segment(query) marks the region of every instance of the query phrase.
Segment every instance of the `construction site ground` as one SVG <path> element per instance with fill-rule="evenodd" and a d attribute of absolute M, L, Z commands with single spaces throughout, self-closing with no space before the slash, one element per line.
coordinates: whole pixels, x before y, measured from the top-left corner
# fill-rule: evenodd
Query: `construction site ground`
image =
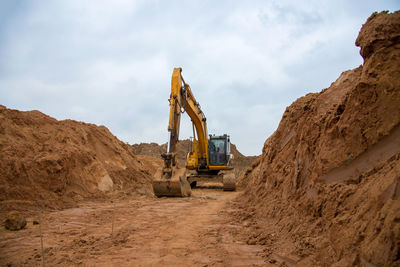
<path fill-rule="evenodd" d="M 116 199 L 112 201 L 82 202 L 78 207 L 59 211 L 42 212 L 27 218 L 27 229 L 12 232 L 1 228 L 0 253 L 0 262 L 5 265 L 30 266 L 42 266 L 40 234 L 40 226 L 42 231 L 45 266 L 70 266 L 74 265 L 95 266 L 265 266 L 262 247 L 257 245 L 249 245 L 234 236 L 245 225 L 229 222 L 229 210 L 224 210 L 228 203 L 237 196 L 239 192 L 225 192 L 218 188 L 203 188 L 193 190 L 193 196 L 189 198 L 154 198 Z M 34 225 L 34 221 L 41 222 Z"/>
<path fill-rule="evenodd" d="M 275 132 L 264 141 L 259 157 L 246 157 L 231 145 L 238 192 L 223 192 L 221 187 L 208 185 L 193 191 L 193 196 L 188 198 L 155 198 L 152 188 L 154 173 L 164 165 L 160 155 L 167 147 L 156 143 L 131 145 L 120 140 L 106 127 L 72 120 L 57 120 L 39 111 L 22 111 L 0 106 L 0 266 L 86 266 L 344 266 L 400 266 L 400 11 L 372 13 L 361 29 L 356 41 L 364 63 L 355 69 L 345 71 L 328 88 L 299 98 L 287 107 Z M 177 161 L 179 166 L 184 166 L 191 141 L 185 140 L 177 145 Z"/>

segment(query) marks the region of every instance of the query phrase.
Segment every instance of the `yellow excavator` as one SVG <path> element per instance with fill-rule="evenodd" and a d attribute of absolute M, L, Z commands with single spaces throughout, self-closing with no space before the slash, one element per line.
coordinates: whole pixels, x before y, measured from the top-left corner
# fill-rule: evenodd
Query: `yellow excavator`
<path fill-rule="evenodd" d="M 230 137 L 226 134 L 218 136 L 214 135 L 208 135 L 206 118 L 194 96 L 190 87 L 182 78 L 182 68 L 174 68 L 172 76 L 171 86 L 169 123 L 168 127 L 169 139 L 167 151 L 161 154 L 165 165 L 156 172 L 153 182 L 153 188 L 155 195 L 159 197 L 163 196 L 184 197 L 191 195 L 191 187 L 195 187 L 198 182 L 217 182 L 222 183 L 225 191 L 235 191 L 235 177 L 232 171 L 233 170 L 232 161 L 233 157 L 230 153 Z M 178 166 L 176 158 L 176 148 L 179 138 L 180 121 L 181 113 L 186 112 L 191 119 L 193 131 L 192 150 L 188 153 L 185 167 Z"/>

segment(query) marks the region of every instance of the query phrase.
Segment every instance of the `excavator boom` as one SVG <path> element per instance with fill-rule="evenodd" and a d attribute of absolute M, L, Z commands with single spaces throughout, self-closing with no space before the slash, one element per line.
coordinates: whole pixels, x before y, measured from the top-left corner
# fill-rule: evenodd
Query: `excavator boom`
<path fill-rule="evenodd" d="M 176 146 L 179 139 L 180 121 L 181 115 L 187 102 L 185 98 L 182 94 L 185 87 L 185 83 L 181 74 L 181 68 L 174 68 L 171 81 L 170 108 L 168 129 L 169 135 L 169 140 L 167 148 L 167 152 L 161 155 L 164 160 L 164 164 L 163 168 L 158 169 L 153 180 L 153 190 L 156 196 L 160 197 L 163 196 L 171 196 L 182 197 L 191 195 L 191 191 L 190 186 L 187 180 L 186 168 L 178 168 L 175 157 L 176 153 Z"/>

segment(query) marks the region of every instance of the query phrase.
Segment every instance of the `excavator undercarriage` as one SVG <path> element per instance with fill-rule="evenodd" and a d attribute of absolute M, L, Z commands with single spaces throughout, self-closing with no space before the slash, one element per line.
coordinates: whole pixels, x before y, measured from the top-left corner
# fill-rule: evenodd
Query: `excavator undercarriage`
<path fill-rule="evenodd" d="M 202 183 L 217 183 L 222 184 L 224 192 L 225 191 L 235 191 L 236 187 L 235 186 L 235 178 L 234 174 L 230 172 L 226 173 L 222 172 L 217 174 L 200 174 L 193 172 L 195 173 L 190 173 L 187 175 L 187 179 L 188 183 L 191 185 L 191 188 L 195 187 L 197 184 Z"/>

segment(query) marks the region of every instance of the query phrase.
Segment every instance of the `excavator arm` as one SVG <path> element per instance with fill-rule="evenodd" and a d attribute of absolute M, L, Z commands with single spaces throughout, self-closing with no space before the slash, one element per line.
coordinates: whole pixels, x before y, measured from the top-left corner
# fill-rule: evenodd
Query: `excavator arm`
<path fill-rule="evenodd" d="M 208 158 L 208 145 L 206 119 L 198 103 L 195 99 L 189 85 L 184 80 L 181 73 L 182 68 L 174 68 L 171 81 L 170 108 L 168 129 L 169 135 L 169 140 L 167 152 L 161 155 L 164 160 L 164 166 L 156 172 L 153 182 L 153 189 L 156 196 L 191 196 L 191 191 L 190 186 L 186 178 L 186 168 L 179 168 L 176 163 L 176 147 L 179 137 L 181 113 L 186 111 L 190 117 L 196 130 L 198 138 L 198 151 L 196 150 L 198 161 L 195 165 L 199 163 L 206 166 Z"/>
<path fill-rule="evenodd" d="M 171 84 L 170 109 L 168 130 L 170 134 L 168 149 L 167 153 L 176 153 L 176 145 L 179 139 L 180 119 L 181 113 L 185 112 L 189 115 L 196 130 L 198 141 L 198 151 L 196 150 L 197 155 L 196 156 L 199 160 L 198 164 L 204 167 L 207 165 L 208 159 L 208 134 L 206 120 L 205 116 L 194 96 L 189 85 L 184 80 L 181 73 L 183 69 L 175 67 L 172 76 Z M 195 135 L 194 138 L 196 140 Z"/>

